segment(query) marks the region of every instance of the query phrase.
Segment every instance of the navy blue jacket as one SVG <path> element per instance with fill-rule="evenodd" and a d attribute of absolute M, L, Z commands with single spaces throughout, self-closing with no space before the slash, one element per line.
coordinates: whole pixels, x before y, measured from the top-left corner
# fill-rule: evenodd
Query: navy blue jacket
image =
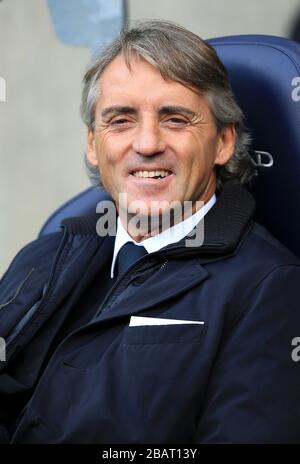
<path fill-rule="evenodd" d="M 99 237 L 96 232 L 97 217 L 84 217 L 64 220 L 61 231 L 41 238 L 28 245 L 17 255 L 0 284 L 0 335 L 7 341 L 7 362 L 0 362 L 0 419 L 3 442 L 26 443 L 300 443 L 300 364 L 292 360 L 292 339 L 300 334 L 300 264 L 298 259 L 272 237 L 264 228 L 253 222 L 254 201 L 249 193 L 237 186 L 226 187 L 216 204 L 205 217 L 205 238 L 202 247 L 186 247 L 184 240 L 141 258 L 115 284 L 91 321 L 62 340 L 53 352 L 49 349 L 66 314 L 71 311 L 80 293 L 111 259 L 115 237 Z M 156 318 L 201 321 L 205 324 L 181 324 L 132 327 L 129 322 L 132 315 Z"/>

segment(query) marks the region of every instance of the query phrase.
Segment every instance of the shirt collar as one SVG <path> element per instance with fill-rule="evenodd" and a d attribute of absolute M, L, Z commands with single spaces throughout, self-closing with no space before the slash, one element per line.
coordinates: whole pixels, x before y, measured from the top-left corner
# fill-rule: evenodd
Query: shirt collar
<path fill-rule="evenodd" d="M 113 258 L 111 268 L 111 278 L 114 278 L 114 270 L 117 256 L 123 245 L 128 242 L 133 242 L 135 245 L 144 247 L 148 253 L 155 252 L 164 247 L 172 243 L 178 242 L 188 234 L 213 206 L 216 202 L 216 195 L 214 194 L 206 204 L 205 204 L 191 216 L 156 235 L 146 239 L 141 242 L 137 242 L 128 234 L 119 217 L 117 220 L 117 231 L 114 248 Z"/>

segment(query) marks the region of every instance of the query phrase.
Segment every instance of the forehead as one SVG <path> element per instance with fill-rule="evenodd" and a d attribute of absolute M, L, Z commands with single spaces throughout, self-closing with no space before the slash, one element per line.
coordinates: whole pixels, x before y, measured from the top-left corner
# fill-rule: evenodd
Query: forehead
<path fill-rule="evenodd" d="M 97 105 L 104 106 L 108 104 L 116 104 L 123 103 L 152 105 L 166 103 L 183 104 L 193 107 L 207 105 L 205 97 L 201 95 L 194 90 L 178 82 L 164 79 L 159 70 L 143 59 L 139 58 L 132 59 L 130 63 L 130 70 L 122 56 L 118 56 L 106 67 L 99 80 L 99 97 Z"/>

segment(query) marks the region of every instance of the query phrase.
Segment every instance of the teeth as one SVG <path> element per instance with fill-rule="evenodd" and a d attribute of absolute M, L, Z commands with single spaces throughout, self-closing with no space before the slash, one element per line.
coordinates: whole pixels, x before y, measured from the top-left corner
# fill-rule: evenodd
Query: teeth
<path fill-rule="evenodd" d="M 156 171 L 137 171 L 132 174 L 135 175 L 133 176 L 146 178 L 151 177 L 156 177 L 160 176 L 161 177 L 165 177 L 169 175 L 171 173 L 168 171 L 162 170 L 158 170 Z"/>

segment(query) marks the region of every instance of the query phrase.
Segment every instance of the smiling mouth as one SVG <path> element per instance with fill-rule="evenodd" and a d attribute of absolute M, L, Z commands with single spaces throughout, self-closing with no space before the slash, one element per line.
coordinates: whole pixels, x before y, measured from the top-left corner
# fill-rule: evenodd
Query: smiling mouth
<path fill-rule="evenodd" d="M 162 179 L 172 174 L 172 172 L 167 170 L 155 170 L 151 171 L 141 170 L 140 171 L 136 171 L 131 173 L 134 177 L 141 178 L 145 178 Z"/>

